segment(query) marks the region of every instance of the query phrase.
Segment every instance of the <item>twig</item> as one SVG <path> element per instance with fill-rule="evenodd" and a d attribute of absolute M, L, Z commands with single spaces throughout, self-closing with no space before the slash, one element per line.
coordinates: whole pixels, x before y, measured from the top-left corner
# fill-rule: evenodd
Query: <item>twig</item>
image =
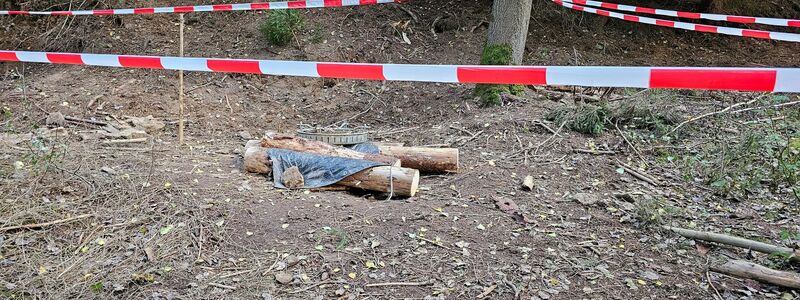
<path fill-rule="evenodd" d="M 724 299 L 721 295 L 718 290 L 714 285 L 711 278 L 709 269 L 706 270 L 706 275 L 707 281 L 709 285 L 715 292 L 718 300 L 722 300 Z M 708 268 L 708 265 L 711 257 L 710 255 L 707 258 L 707 262 L 706 264 Z"/>
<path fill-rule="evenodd" d="M 745 112 L 754 110 L 767 108 L 771 107 L 776 108 L 798 104 L 800 104 L 800 101 L 791 101 L 793 102 L 789 102 L 778 104 L 768 106 L 764 106 L 749 108 L 738 110 L 731 112 L 733 114 Z"/>
<path fill-rule="evenodd" d="M 217 283 L 208 283 L 209 287 L 210 286 L 216 287 L 224 289 L 236 290 L 236 287 L 225 285 Z"/>
<path fill-rule="evenodd" d="M 481 299 L 487 296 L 497 288 L 497 286 L 498 285 L 494 284 L 493 285 L 485 289 L 482 293 L 477 296 L 476 295 L 476 299 Z"/>
<path fill-rule="evenodd" d="M 411 11 L 403 6 L 404 5 L 396 5 L 394 6 L 402 10 L 408 14 L 415 22 L 419 20 L 416 14 Z"/>
<path fill-rule="evenodd" d="M 420 127 L 416 126 L 415 127 L 411 127 L 402 129 L 394 130 L 381 133 L 377 133 L 377 132 L 372 136 L 374 137 L 382 137 L 395 134 L 401 133 L 417 129 Z"/>
<path fill-rule="evenodd" d="M 27 229 L 40 228 L 74 221 L 86 218 L 94 215 L 92 214 L 85 214 L 74 217 L 53 221 L 49 222 L 32 224 L 13 226 L 8 227 L 0 228 L 0 232 L 15 230 L 20 229 Z"/>
<path fill-rule="evenodd" d="M 144 138 L 127 139 L 119 140 L 107 140 L 102 142 L 104 145 L 115 144 L 138 143 L 147 142 L 147 137 L 142 137 Z"/>
<path fill-rule="evenodd" d="M 179 146 L 184 144 L 185 115 L 184 90 L 184 71 L 180 69 L 179 74 L 179 125 L 178 132 Z M 179 56 L 182 57 L 184 56 L 184 14 L 182 12 L 179 16 L 180 25 L 179 28 Z"/>
<path fill-rule="evenodd" d="M 367 284 L 364 286 L 368 288 L 371 287 L 378 287 L 399 286 L 424 286 L 433 284 L 433 282 L 429 281 L 425 281 L 427 282 L 393 282 L 375 283 Z"/>
<path fill-rule="evenodd" d="M 344 283 L 341 281 L 321 281 L 323 282 L 318 282 L 310 285 L 301 289 L 285 292 L 288 294 L 295 294 L 303 292 L 311 289 L 321 285 L 333 283 Z"/>
<path fill-rule="evenodd" d="M 450 125 L 449 128 L 457 130 L 467 134 L 472 137 L 474 137 L 477 135 L 464 128 L 457 127 L 452 125 Z"/>
<path fill-rule="evenodd" d="M 251 270 L 246 270 L 232 273 L 220 276 L 220 277 L 218 278 L 223 279 L 231 277 L 248 273 L 255 271 L 254 269 L 249 269 Z"/>
<path fill-rule="evenodd" d="M 83 119 L 69 116 L 64 116 L 64 120 L 73 122 L 82 123 L 86 123 L 100 126 L 104 126 L 108 125 L 108 123 L 100 121 L 91 120 L 87 119 Z"/>
<path fill-rule="evenodd" d="M 637 155 L 641 161 L 647 165 L 647 163 L 640 152 L 639 151 L 627 138 L 623 131 L 619 128 L 618 123 L 619 122 L 615 122 L 615 127 L 624 140 L 628 145 L 628 146 L 632 148 Z"/>
<path fill-rule="evenodd" d="M 601 150 L 578 149 L 573 149 L 573 152 L 579 153 L 594 154 L 596 155 L 603 154 L 613 155 L 617 153 L 615 151 Z"/>
<path fill-rule="evenodd" d="M 737 103 L 727 107 L 725 109 L 718 111 L 706 113 L 696 117 L 691 118 L 681 123 L 671 130 L 667 135 L 672 135 L 676 131 L 685 125 L 692 122 L 711 116 L 722 114 L 729 111 L 734 108 L 742 106 L 751 104 L 761 99 L 764 96 L 759 96 L 749 101 Z"/>
<path fill-rule="evenodd" d="M 624 170 L 632 175 L 638 179 L 639 179 L 648 183 L 654 186 L 656 186 L 660 185 L 656 180 L 650 177 L 650 176 L 643 172 L 641 172 L 632 167 L 617 160 L 618 162 Z"/>

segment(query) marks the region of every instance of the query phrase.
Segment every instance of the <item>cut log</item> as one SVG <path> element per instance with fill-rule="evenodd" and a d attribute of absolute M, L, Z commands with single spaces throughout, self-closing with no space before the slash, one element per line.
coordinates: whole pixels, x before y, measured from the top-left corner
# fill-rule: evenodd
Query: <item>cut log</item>
<path fill-rule="evenodd" d="M 458 172 L 459 168 L 459 150 L 454 148 L 434 148 L 388 146 L 379 144 L 380 153 L 383 155 L 394 157 L 401 161 L 403 167 L 417 169 L 423 172 L 437 173 L 454 172 Z"/>
<path fill-rule="evenodd" d="M 413 197 L 417 192 L 419 185 L 420 171 L 413 169 L 398 167 L 381 166 L 362 171 L 344 179 L 337 184 L 371 191 L 388 192 L 401 196 Z"/>
<path fill-rule="evenodd" d="M 244 157 L 244 168 L 246 172 L 261 174 L 271 174 L 272 170 L 272 165 L 267 152 L 268 148 L 256 147 L 251 147 L 246 150 Z"/>
<path fill-rule="evenodd" d="M 733 260 L 718 266 L 710 266 L 711 271 L 728 275 L 740 278 L 756 280 L 761 282 L 794 289 L 800 289 L 800 274 L 789 272 L 775 270 L 756 264 L 747 261 L 737 260 Z"/>
<path fill-rule="evenodd" d="M 266 137 L 261 140 L 261 146 L 265 148 L 271 148 L 284 149 L 293 151 L 310 153 L 322 155 L 374 161 L 388 164 L 389 165 L 399 167 L 401 162 L 399 159 L 384 155 L 365 154 L 354 150 L 340 147 L 336 147 L 326 143 L 302 138 L 278 134 L 273 134 L 270 136 Z"/>
<path fill-rule="evenodd" d="M 718 243 L 741 248 L 748 249 L 759 252 L 772 255 L 779 255 L 788 257 L 790 261 L 796 262 L 800 262 L 800 250 L 796 250 L 791 248 L 779 246 L 732 236 L 714 233 L 698 231 L 668 226 L 664 226 L 663 228 L 674 232 L 684 237 L 691 239 Z"/>
<path fill-rule="evenodd" d="M 245 149 L 248 149 L 254 147 L 261 147 L 261 141 L 259 140 L 248 140 L 245 145 Z"/>
<path fill-rule="evenodd" d="M 400 167 L 380 166 L 365 170 L 350 176 L 337 183 L 338 185 L 372 191 L 383 192 L 393 192 L 394 195 L 412 197 L 416 194 L 419 184 L 420 175 L 418 170 Z M 267 152 L 268 148 L 258 147 L 252 147 L 246 150 L 244 158 L 244 167 L 247 172 L 262 174 L 271 174 L 272 165 Z"/>

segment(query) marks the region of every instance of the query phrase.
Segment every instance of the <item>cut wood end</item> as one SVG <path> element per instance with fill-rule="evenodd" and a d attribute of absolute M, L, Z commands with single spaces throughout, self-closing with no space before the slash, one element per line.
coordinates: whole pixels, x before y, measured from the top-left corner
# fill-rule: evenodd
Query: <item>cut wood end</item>
<path fill-rule="evenodd" d="M 418 170 L 414 170 L 412 176 L 411 186 L 410 191 L 410 197 L 414 197 L 416 193 L 417 193 L 419 189 L 420 173 Z"/>
<path fill-rule="evenodd" d="M 259 140 L 248 140 L 245 145 L 245 149 L 249 149 L 255 147 L 261 147 L 261 141 Z"/>

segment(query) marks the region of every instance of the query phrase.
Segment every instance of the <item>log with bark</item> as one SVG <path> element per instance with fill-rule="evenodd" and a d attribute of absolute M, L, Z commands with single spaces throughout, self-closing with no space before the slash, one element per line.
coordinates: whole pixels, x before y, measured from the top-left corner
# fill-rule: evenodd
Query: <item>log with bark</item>
<path fill-rule="evenodd" d="M 776 270 L 771 269 L 760 265 L 745 261 L 739 260 L 727 261 L 725 264 L 710 267 L 711 271 L 745 279 L 751 279 L 778 286 L 796 289 L 800 289 L 800 274 Z"/>
<path fill-rule="evenodd" d="M 378 166 L 362 171 L 348 177 L 337 183 L 338 185 L 372 191 L 391 193 L 400 196 L 413 197 L 416 193 L 419 187 L 420 174 L 418 170 L 407 168 L 388 166 Z M 244 165 L 247 172 L 262 174 L 271 174 L 271 162 L 266 148 L 260 147 L 252 147 L 246 150 L 244 158 Z"/>
<path fill-rule="evenodd" d="M 271 134 L 270 136 L 264 137 L 261 141 L 261 146 L 265 148 L 270 148 L 283 149 L 300 152 L 339 157 L 366 160 L 379 162 L 398 167 L 401 165 L 401 161 L 396 158 L 384 155 L 367 154 L 353 150 L 341 147 L 337 147 L 323 142 L 310 140 L 303 138 L 278 134 Z"/>
<path fill-rule="evenodd" d="M 459 168 L 459 150 L 454 148 L 436 148 L 414 147 L 390 146 L 388 145 L 376 144 L 380 150 L 380 154 L 397 158 L 402 162 L 402 166 L 419 170 L 423 172 L 437 173 L 458 172 Z"/>
<path fill-rule="evenodd" d="M 664 226 L 663 228 L 674 232 L 684 237 L 692 239 L 718 243 L 741 248 L 748 249 L 766 254 L 786 256 L 791 261 L 796 262 L 800 262 L 800 250 L 798 250 L 786 247 L 777 246 L 765 243 L 727 235 L 692 230 L 668 226 Z"/>

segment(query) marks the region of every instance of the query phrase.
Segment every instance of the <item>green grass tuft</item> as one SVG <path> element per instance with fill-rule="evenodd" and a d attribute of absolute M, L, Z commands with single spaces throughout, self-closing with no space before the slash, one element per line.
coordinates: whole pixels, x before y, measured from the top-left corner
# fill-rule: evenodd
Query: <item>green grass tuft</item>
<path fill-rule="evenodd" d="M 302 16 L 297 10 L 277 10 L 269 13 L 269 14 L 260 27 L 260 31 L 265 39 L 271 44 L 278 46 L 285 46 L 289 44 L 294 37 L 295 32 L 299 30 L 303 27 L 304 21 Z"/>

